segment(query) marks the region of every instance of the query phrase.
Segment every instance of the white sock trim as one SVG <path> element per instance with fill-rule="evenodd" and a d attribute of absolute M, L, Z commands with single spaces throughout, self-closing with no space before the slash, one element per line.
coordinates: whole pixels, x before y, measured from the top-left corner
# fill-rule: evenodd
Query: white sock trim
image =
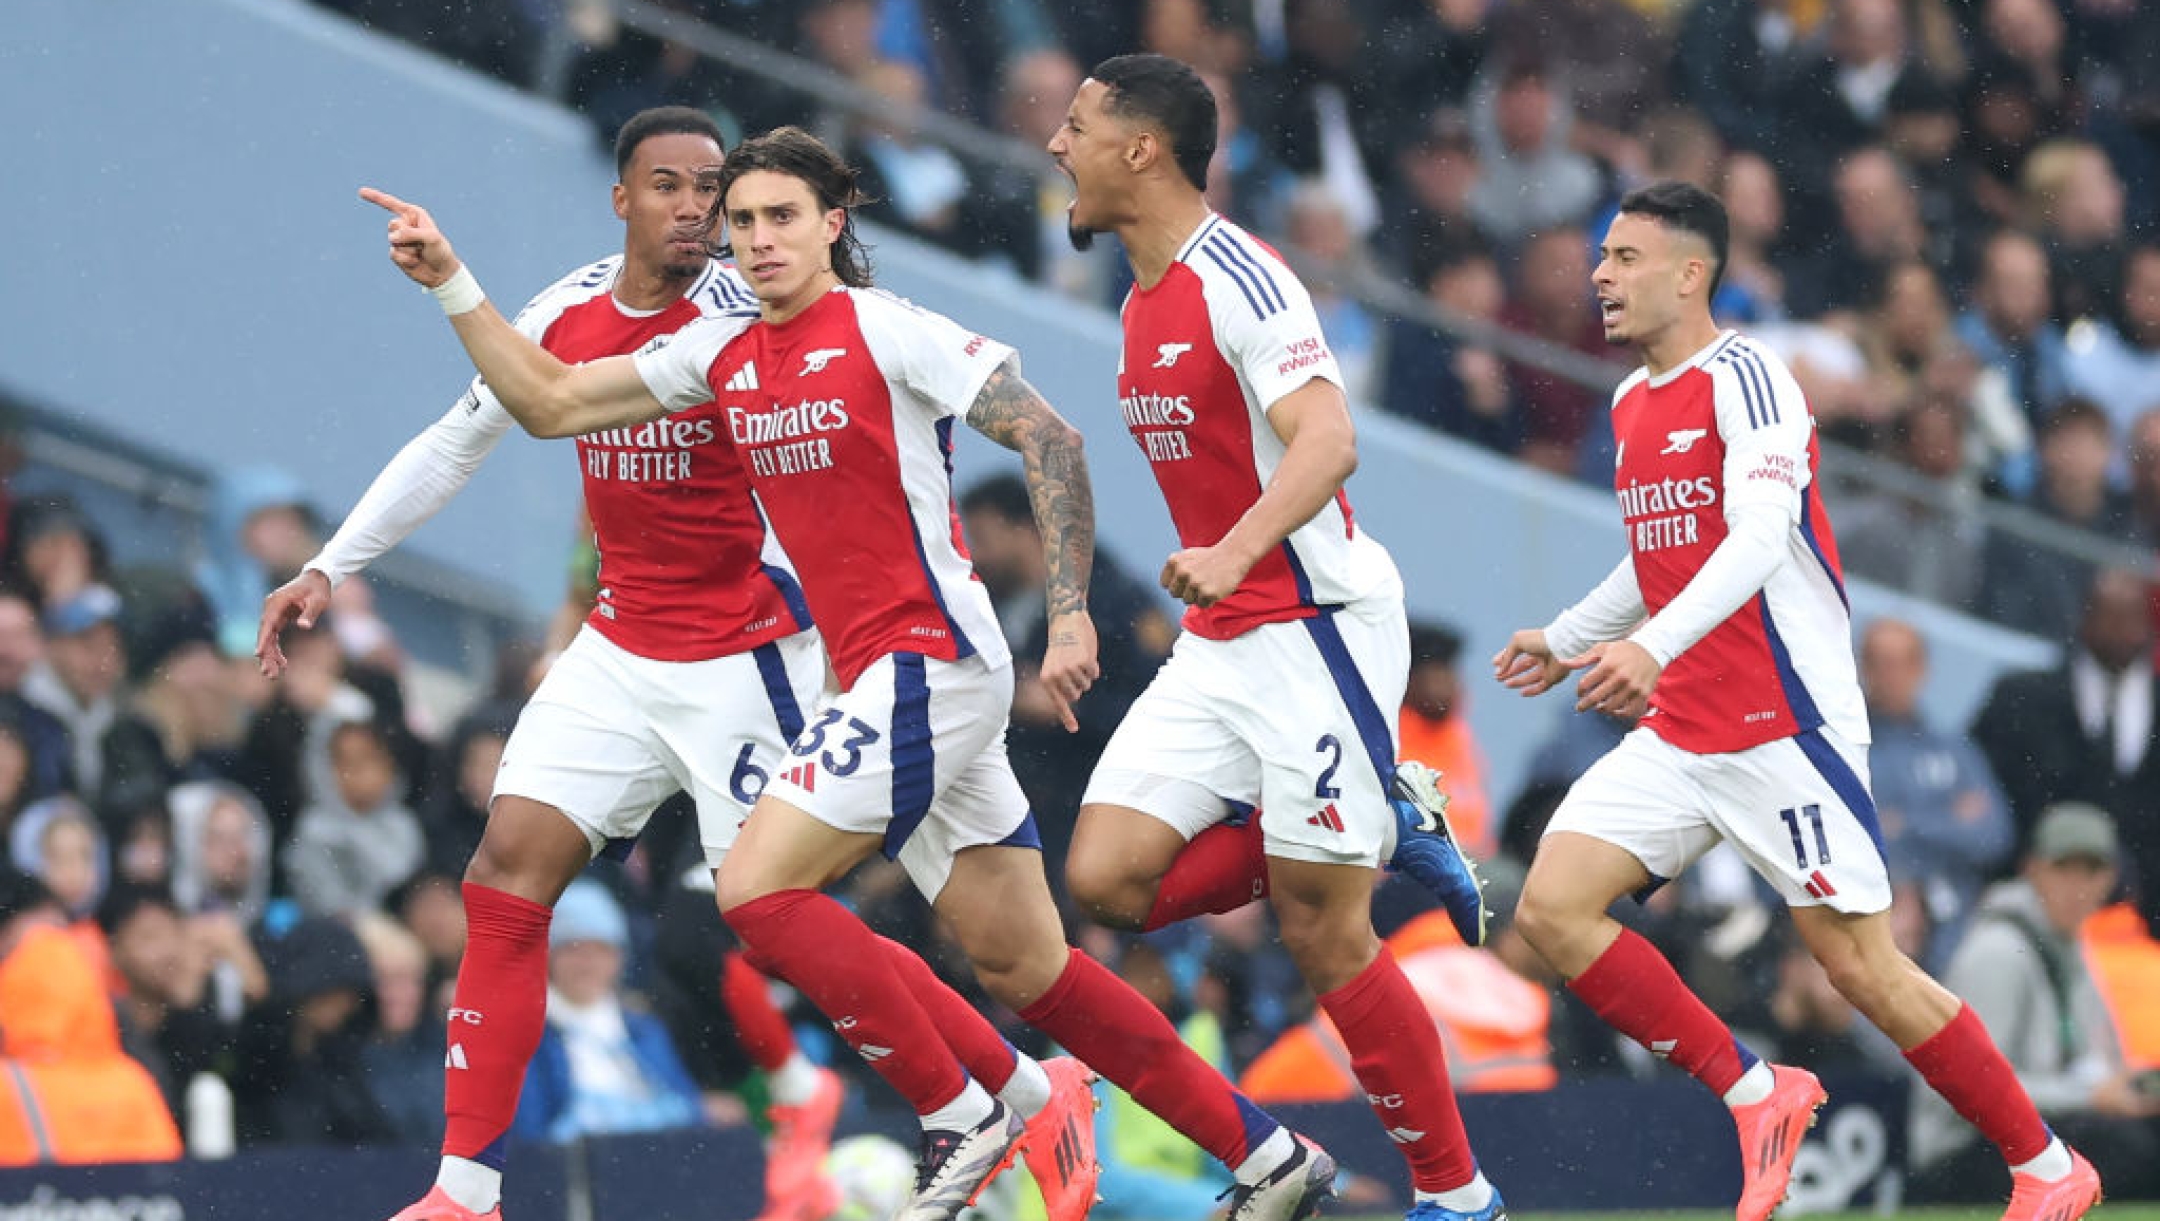
<path fill-rule="evenodd" d="M 921 1124 L 925 1131 L 965 1132 L 981 1124 L 991 1114 L 996 1102 L 979 1083 L 970 1078 L 959 1095 L 949 1102 L 930 1113 L 921 1116 Z"/>
<path fill-rule="evenodd" d="M 1758 1060 L 1735 1084 L 1722 1095 L 1722 1100 L 1731 1108 L 1757 1104 L 1769 1098 L 1775 1087 L 1774 1073 L 1768 1062 Z"/>
<path fill-rule="evenodd" d="M 500 1204 L 502 1172 L 467 1158 L 445 1155 L 441 1159 L 436 1185 L 457 1204 L 478 1214 L 493 1212 Z"/>
<path fill-rule="evenodd" d="M 1250 1151 L 1245 1159 L 1231 1170 L 1236 1181 L 1249 1186 L 1258 1183 L 1294 1154 L 1296 1147 L 1294 1138 L 1287 1127 L 1279 1127 L 1256 1148 Z"/>
<path fill-rule="evenodd" d="M 2013 1174 L 2030 1175 L 2049 1182 L 2059 1181 L 2069 1175 L 2074 1167 L 2069 1150 L 2060 1137 L 2054 1137 L 2043 1151 L 2031 1160 L 2011 1167 Z"/>
<path fill-rule="evenodd" d="M 1024 1119 L 1032 1119 L 1047 1106 L 1052 1096 L 1053 1086 L 1041 1064 L 1028 1056 L 1016 1054 L 1016 1062 L 1014 1070 L 1005 1086 L 997 1092 L 999 1099 L 1011 1107 Z"/>

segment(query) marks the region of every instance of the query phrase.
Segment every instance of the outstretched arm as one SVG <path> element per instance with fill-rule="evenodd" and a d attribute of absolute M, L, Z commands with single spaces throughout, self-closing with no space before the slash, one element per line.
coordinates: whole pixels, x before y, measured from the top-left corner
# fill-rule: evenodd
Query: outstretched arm
<path fill-rule="evenodd" d="M 361 197 L 391 213 L 388 232 L 392 260 L 405 274 L 438 296 L 471 360 L 505 408 L 531 434 L 543 437 L 570 436 L 643 422 L 665 414 L 666 408 L 652 395 L 629 357 L 611 357 L 575 366 L 564 363 L 518 331 L 488 301 L 425 209 L 373 188 L 361 188 Z"/>
<path fill-rule="evenodd" d="M 1070 732 L 1079 728 L 1071 707 L 1099 676 L 1096 633 L 1086 606 L 1094 551 L 1094 509 L 1082 435 L 1061 417 L 1020 374 L 1017 357 L 1010 357 L 991 375 L 967 413 L 967 422 L 983 435 L 1022 455 L 1035 520 L 1044 546 L 1048 570 L 1047 591 L 1049 646 L 1040 671 L 1040 679 L 1057 704 L 1061 721 Z"/>
<path fill-rule="evenodd" d="M 1189 604 L 1207 607 L 1233 594 L 1254 565 L 1315 516 L 1335 497 L 1357 465 L 1355 431 L 1341 387 L 1316 376 L 1274 403 L 1268 410 L 1268 421 L 1287 448 L 1262 494 L 1220 541 L 1211 546 L 1183 549 L 1170 557 L 1162 573 L 1161 583 L 1172 595 Z"/>

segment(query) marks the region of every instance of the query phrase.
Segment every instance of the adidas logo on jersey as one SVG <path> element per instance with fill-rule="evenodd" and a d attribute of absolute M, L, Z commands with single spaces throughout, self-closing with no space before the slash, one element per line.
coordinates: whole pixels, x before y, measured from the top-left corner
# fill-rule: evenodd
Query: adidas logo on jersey
<path fill-rule="evenodd" d="M 804 366 L 797 376 L 802 376 L 822 372 L 832 360 L 847 355 L 847 348 L 821 348 L 804 354 Z"/>
<path fill-rule="evenodd" d="M 1707 429 L 1685 429 L 1668 432 L 1668 446 L 1660 452 L 1660 456 L 1669 455 L 1685 454 L 1690 451 L 1695 443 L 1707 435 Z"/>
<path fill-rule="evenodd" d="M 1420 1140 L 1427 1134 L 1423 1131 L 1403 1127 L 1388 1128 L 1387 1134 L 1392 1141 L 1400 1145 L 1406 1145 Z"/>
<path fill-rule="evenodd" d="M 725 384 L 725 389 L 732 391 L 747 391 L 760 389 L 760 385 L 753 362 L 746 361 Z"/>
<path fill-rule="evenodd" d="M 856 1048 L 859 1055 L 866 1061 L 874 1062 L 884 1059 L 892 1054 L 893 1049 L 871 1044 L 864 1044 Z"/>
<path fill-rule="evenodd" d="M 452 1043 L 446 1055 L 444 1066 L 446 1070 L 470 1070 L 465 1051 L 461 1043 Z"/>
<path fill-rule="evenodd" d="M 1338 833 L 1344 832 L 1345 828 L 1336 805 L 1331 802 L 1307 820 L 1307 824 Z"/>
<path fill-rule="evenodd" d="M 1193 345 L 1189 343 L 1165 343 L 1158 346 L 1158 359 L 1152 368 L 1165 369 L 1173 367 L 1181 356 L 1192 349 Z"/>

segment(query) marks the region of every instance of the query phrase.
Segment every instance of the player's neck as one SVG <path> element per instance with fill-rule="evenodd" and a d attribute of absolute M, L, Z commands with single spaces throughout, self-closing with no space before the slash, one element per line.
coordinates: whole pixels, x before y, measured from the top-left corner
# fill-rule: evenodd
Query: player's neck
<path fill-rule="evenodd" d="M 681 298 L 696 280 L 696 275 L 676 276 L 658 268 L 640 267 L 626 259 L 623 269 L 611 293 L 624 307 L 643 312 L 656 311 L 665 308 Z"/>
<path fill-rule="evenodd" d="M 1180 191 L 1141 201 L 1132 220 L 1117 227 L 1117 233 L 1133 268 L 1137 285 L 1143 289 L 1152 288 L 1164 277 L 1178 253 L 1211 213 L 1204 196 L 1196 191 Z"/>
<path fill-rule="evenodd" d="M 1647 371 L 1652 378 L 1662 376 L 1714 342 L 1720 333 L 1720 329 L 1712 317 L 1706 312 L 1682 319 L 1639 347 Z"/>
<path fill-rule="evenodd" d="M 760 305 L 763 321 L 775 325 L 784 325 L 803 313 L 841 283 L 837 276 L 829 270 L 823 270 L 810 277 L 803 286 L 784 298 L 768 300 L 761 299 Z"/>

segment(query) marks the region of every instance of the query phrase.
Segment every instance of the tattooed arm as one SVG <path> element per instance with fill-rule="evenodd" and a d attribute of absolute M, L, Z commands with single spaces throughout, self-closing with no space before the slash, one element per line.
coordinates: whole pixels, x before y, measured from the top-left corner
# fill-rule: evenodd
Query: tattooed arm
<path fill-rule="evenodd" d="M 1082 435 L 1057 413 L 1020 374 L 1017 357 L 1009 357 L 990 377 L 967 413 L 967 422 L 981 434 L 1023 456 L 1026 481 L 1047 564 L 1048 647 L 1039 675 L 1069 732 L 1079 726 L 1071 707 L 1099 676 L 1096 633 L 1086 606 L 1094 549 L 1094 509 Z"/>

